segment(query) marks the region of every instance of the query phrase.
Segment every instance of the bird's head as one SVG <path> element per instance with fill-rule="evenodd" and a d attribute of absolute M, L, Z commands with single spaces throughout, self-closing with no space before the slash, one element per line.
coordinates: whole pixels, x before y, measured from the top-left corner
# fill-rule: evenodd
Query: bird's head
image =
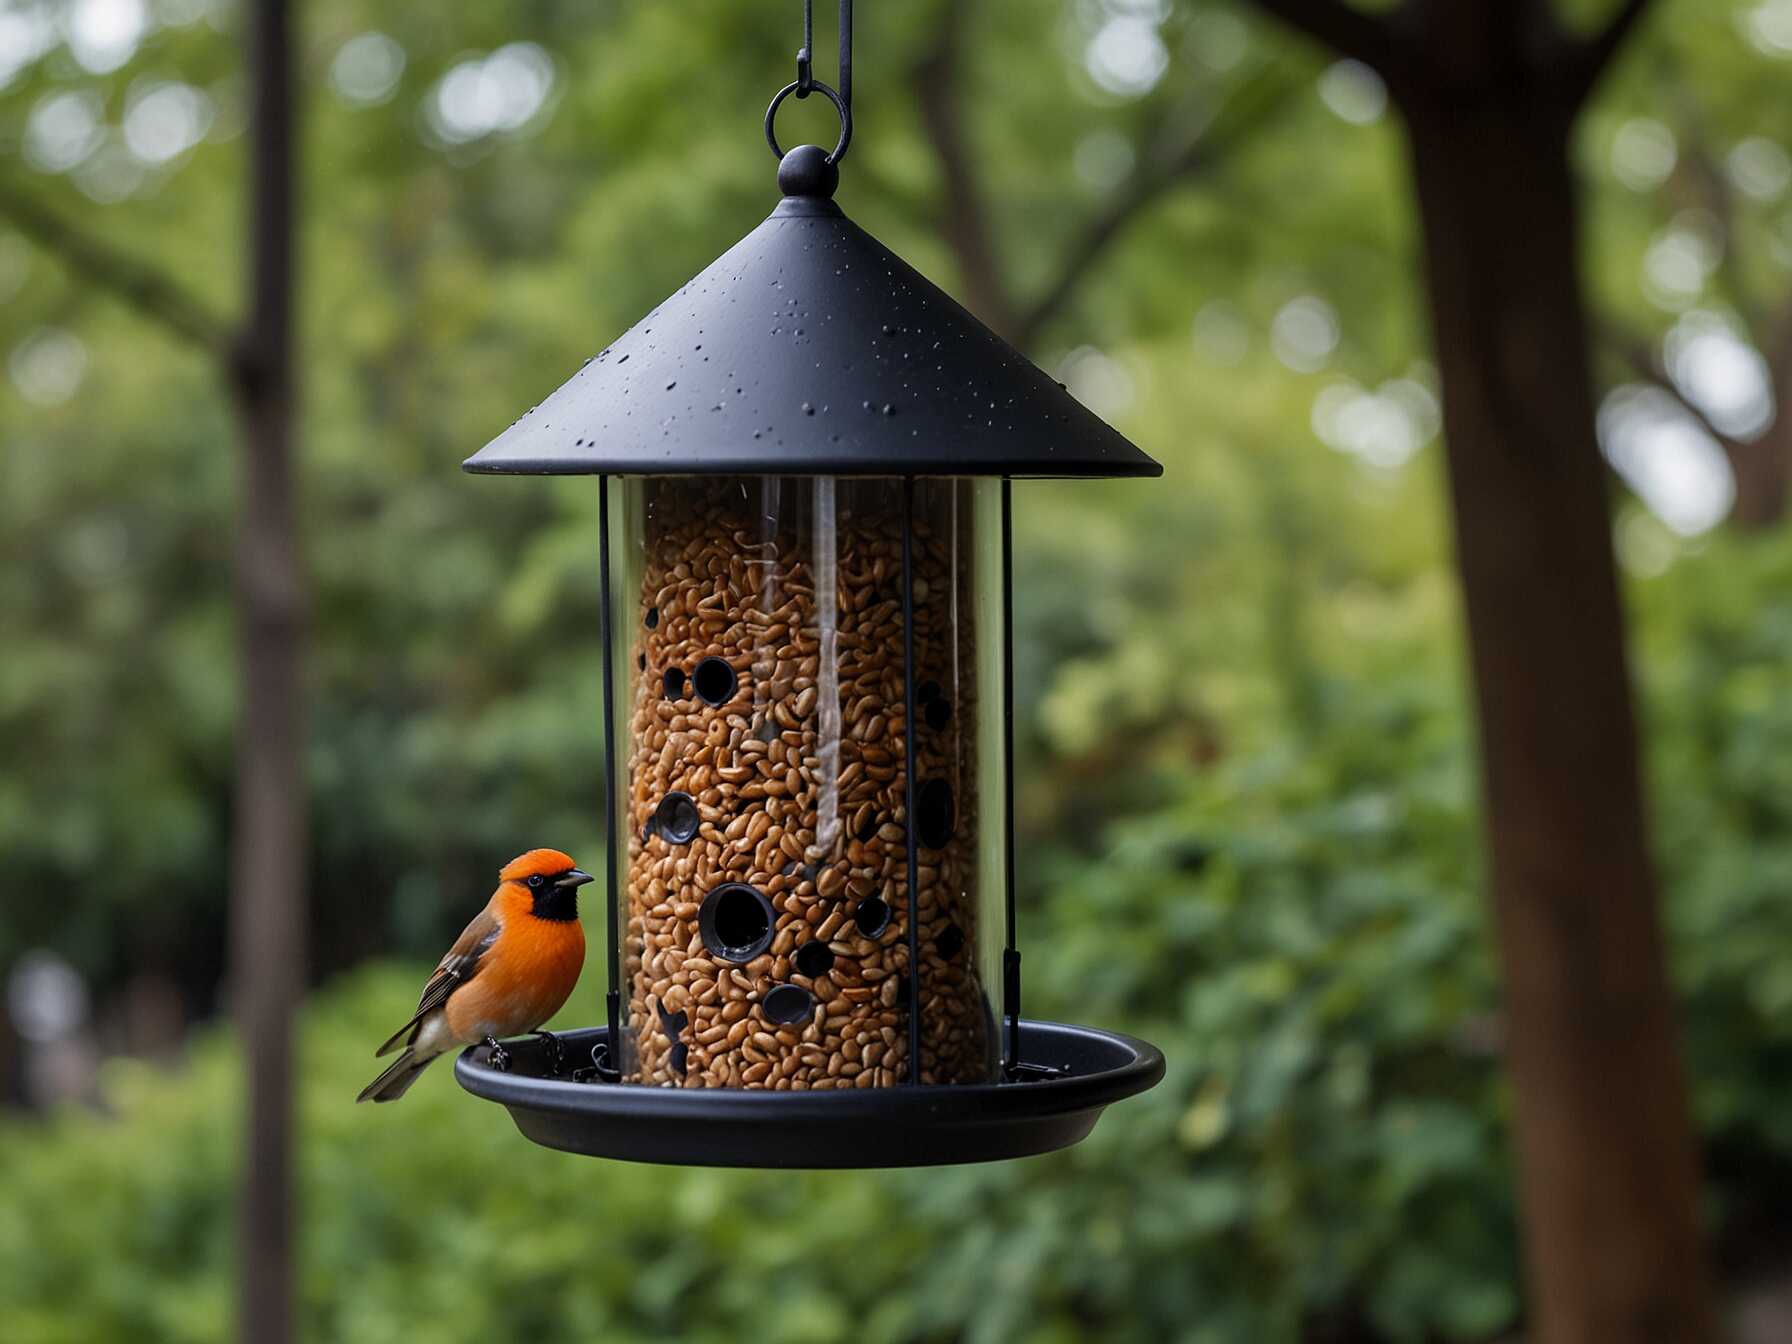
<path fill-rule="evenodd" d="M 535 849 L 522 854 L 504 867 L 500 873 L 500 882 L 520 889 L 516 894 L 528 898 L 528 911 L 539 918 L 569 920 L 577 918 L 577 889 L 592 880 L 592 876 L 579 870 L 567 854 L 553 849 Z"/>

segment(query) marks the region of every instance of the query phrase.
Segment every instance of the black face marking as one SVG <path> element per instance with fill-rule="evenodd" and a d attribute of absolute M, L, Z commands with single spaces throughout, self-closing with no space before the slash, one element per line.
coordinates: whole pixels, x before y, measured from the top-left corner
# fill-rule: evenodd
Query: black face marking
<path fill-rule="evenodd" d="M 533 900 L 532 913 L 535 917 L 555 921 L 569 921 L 578 918 L 577 903 L 578 886 L 560 886 L 555 882 L 535 874 L 527 881 Z"/>

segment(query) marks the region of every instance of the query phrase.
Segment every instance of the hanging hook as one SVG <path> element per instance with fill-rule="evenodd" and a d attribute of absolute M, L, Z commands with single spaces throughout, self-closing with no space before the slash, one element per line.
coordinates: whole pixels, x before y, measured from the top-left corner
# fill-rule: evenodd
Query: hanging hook
<path fill-rule="evenodd" d="M 839 140 L 827 159 L 829 165 L 837 165 L 846 152 L 852 137 L 851 91 L 852 0 L 841 0 L 839 28 L 839 89 L 813 78 L 813 0 L 803 0 L 804 41 L 797 54 L 797 78 L 774 96 L 765 114 L 764 129 L 767 143 L 778 158 L 782 160 L 783 152 L 776 138 L 774 124 L 777 111 L 785 99 L 793 94 L 799 99 L 807 98 L 811 93 L 820 92 L 833 103 L 839 116 L 841 127 Z"/>
<path fill-rule="evenodd" d="M 813 0 L 804 0 L 803 9 L 804 37 L 802 46 L 797 54 L 796 96 L 800 99 L 806 98 L 813 89 L 814 83 L 812 71 L 813 55 Z"/>

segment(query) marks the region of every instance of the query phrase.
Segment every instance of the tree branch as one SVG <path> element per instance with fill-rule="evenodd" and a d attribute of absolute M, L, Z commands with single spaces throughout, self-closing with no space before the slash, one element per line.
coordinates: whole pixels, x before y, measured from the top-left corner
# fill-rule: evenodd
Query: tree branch
<path fill-rule="evenodd" d="M 1574 46 L 1570 51 L 1568 80 L 1573 101 L 1578 104 L 1586 99 L 1631 32 L 1650 6 L 1651 0 L 1622 0 L 1617 9 L 1604 28 Z"/>
<path fill-rule="evenodd" d="M 1048 322 L 1058 314 L 1109 245 L 1139 215 L 1176 186 L 1215 167 L 1238 142 L 1261 127 L 1286 107 L 1295 86 L 1268 66 L 1245 84 L 1219 113 L 1199 127 L 1179 148 L 1159 156 L 1149 169 L 1143 164 L 1073 239 L 1050 285 L 1017 316 L 1012 339 L 1022 349 L 1028 348 Z"/>
<path fill-rule="evenodd" d="M 181 338 L 227 360 L 233 357 L 236 333 L 228 324 L 161 270 L 69 220 L 9 182 L 0 179 L 0 213 L 42 249 L 60 258 L 78 273 Z"/>
<path fill-rule="evenodd" d="M 1780 417 L 1792 417 L 1792 369 L 1792 296 L 1786 296 L 1777 315 L 1765 323 L 1764 337 L 1759 347 L 1769 366 L 1769 373 L 1776 402 L 1776 414 Z"/>
<path fill-rule="evenodd" d="M 1361 61 L 1375 69 L 1391 86 L 1398 81 L 1404 61 L 1400 43 L 1391 23 L 1358 10 L 1341 0 L 1255 0 L 1258 7 L 1288 25 L 1325 44 L 1341 54 Z"/>
<path fill-rule="evenodd" d="M 1678 115 L 1681 146 L 1679 160 L 1691 185 L 1719 227 L 1718 275 L 1729 302 L 1741 318 L 1751 342 L 1764 352 L 1772 340 L 1767 314 L 1746 285 L 1741 265 L 1735 196 L 1728 179 L 1711 150 L 1706 117 L 1688 88 L 1683 83 L 1675 85 L 1671 93 Z"/>
<path fill-rule="evenodd" d="M 999 334 L 1012 338 L 1018 325 L 1015 307 L 996 256 L 980 176 L 973 165 L 964 118 L 958 63 L 964 21 L 972 0 L 944 0 L 932 43 L 911 71 L 925 133 L 932 146 L 944 178 L 942 229 L 958 261 L 968 307 Z"/>

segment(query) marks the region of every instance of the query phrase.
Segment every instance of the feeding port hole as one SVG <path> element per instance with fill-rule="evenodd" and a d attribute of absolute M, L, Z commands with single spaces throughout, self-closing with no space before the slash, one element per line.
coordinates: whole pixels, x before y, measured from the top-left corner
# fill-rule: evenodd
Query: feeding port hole
<path fill-rule="evenodd" d="M 771 943 L 775 916 L 769 901 L 754 888 L 743 883 L 728 883 L 714 889 L 705 897 L 699 912 L 700 931 L 704 944 L 712 954 L 730 963 L 745 964 L 763 953 Z"/>

